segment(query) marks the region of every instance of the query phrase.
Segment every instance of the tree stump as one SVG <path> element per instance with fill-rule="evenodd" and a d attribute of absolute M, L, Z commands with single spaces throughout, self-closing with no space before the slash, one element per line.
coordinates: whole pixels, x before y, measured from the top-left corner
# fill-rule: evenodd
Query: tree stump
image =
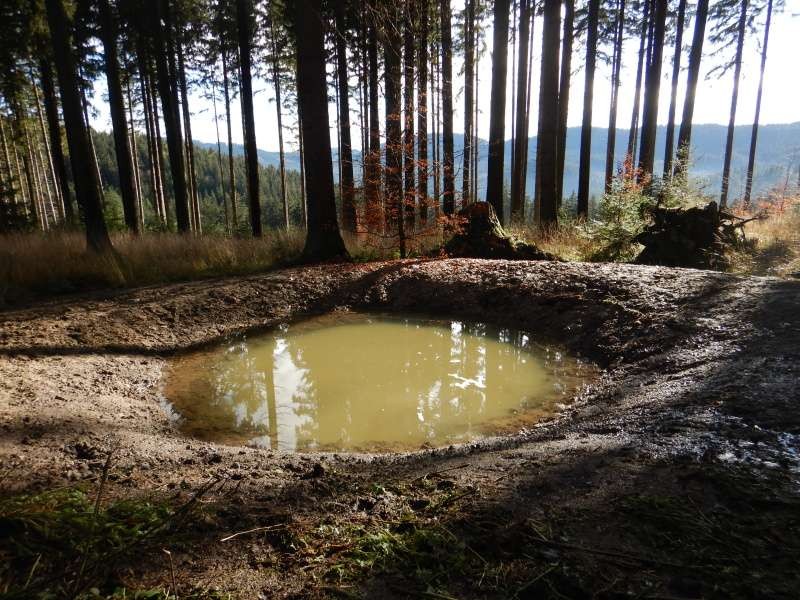
<path fill-rule="evenodd" d="M 475 202 L 464 207 L 456 215 L 460 228 L 445 247 L 445 252 L 452 257 L 529 260 L 559 260 L 555 256 L 541 250 L 537 246 L 514 238 L 505 231 L 491 205 L 487 202 Z"/>

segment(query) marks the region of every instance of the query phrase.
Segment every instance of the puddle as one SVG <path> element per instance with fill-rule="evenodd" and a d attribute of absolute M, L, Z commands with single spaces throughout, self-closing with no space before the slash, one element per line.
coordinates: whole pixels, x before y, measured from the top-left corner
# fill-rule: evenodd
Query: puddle
<path fill-rule="evenodd" d="M 221 346 L 175 359 L 165 377 L 164 395 L 180 417 L 180 427 L 187 435 L 220 443 L 263 447 L 285 451 L 401 451 L 464 442 L 490 435 L 516 432 L 550 416 L 596 373 L 592 366 L 533 343 L 529 334 L 479 323 L 387 315 L 333 313 L 266 333 L 236 339 Z"/>

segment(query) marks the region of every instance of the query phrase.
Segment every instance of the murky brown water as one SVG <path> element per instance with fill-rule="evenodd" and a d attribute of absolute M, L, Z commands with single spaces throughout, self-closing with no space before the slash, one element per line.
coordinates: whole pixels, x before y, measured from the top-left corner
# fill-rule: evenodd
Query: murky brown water
<path fill-rule="evenodd" d="M 382 451 L 405 450 L 462 442 L 493 434 L 516 431 L 554 413 L 594 371 L 590 366 L 532 343 L 529 334 L 482 324 L 455 321 L 346 313 L 328 315 L 176 359 L 167 375 L 163 393 L 181 417 L 181 428 L 189 435 L 220 443 L 253 445 L 288 451 L 339 450 Z"/>

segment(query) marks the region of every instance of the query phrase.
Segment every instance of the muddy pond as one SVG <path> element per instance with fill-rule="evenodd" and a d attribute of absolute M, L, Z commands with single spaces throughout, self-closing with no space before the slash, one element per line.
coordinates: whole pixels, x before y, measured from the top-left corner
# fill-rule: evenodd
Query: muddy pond
<path fill-rule="evenodd" d="M 555 349 L 536 344 L 529 333 L 469 322 L 405 316 L 350 313 L 335 313 L 280 327 L 270 332 L 231 339 L 223 344 L 174 359 L 164 377 L 163 394 L 185 435 L 224 444 L 253 446 L 285 451 L 403 451 L 466 442 L 488 436 L 517 432 L 555 414 L 596 372 L 592 366 Z"/>

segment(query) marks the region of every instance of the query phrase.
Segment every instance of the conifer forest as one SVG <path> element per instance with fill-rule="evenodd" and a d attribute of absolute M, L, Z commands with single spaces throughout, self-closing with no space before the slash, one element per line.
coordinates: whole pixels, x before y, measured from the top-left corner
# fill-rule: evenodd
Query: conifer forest
<path fill-rule="evenodd" d="M 800 95 L 795 58 L 800 46 L 800 2 L 789 0 L 0 0 L 0 599 L 208 600 L 362 598 L 390 599 L 795 598 L 800 594 Z"/>

